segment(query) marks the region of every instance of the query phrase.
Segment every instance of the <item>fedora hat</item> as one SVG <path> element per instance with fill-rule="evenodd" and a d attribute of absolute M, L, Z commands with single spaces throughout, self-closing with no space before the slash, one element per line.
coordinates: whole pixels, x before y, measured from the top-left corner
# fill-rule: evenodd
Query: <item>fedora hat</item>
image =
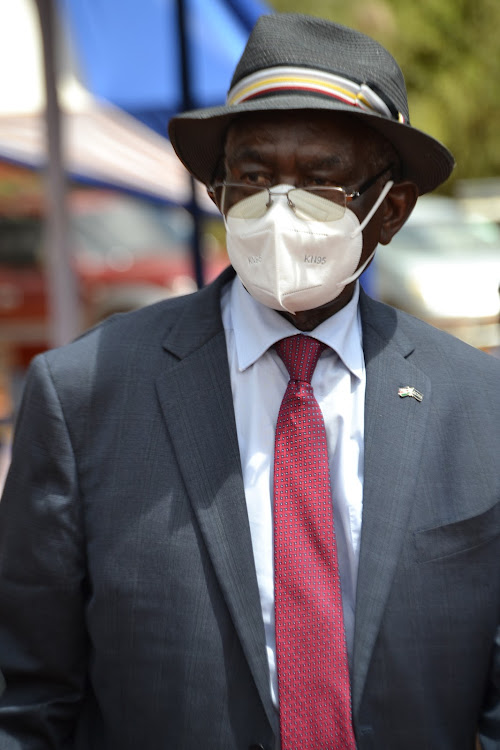
<path fill-rule="evenodd" d="M 431 191 L 448 178 L 454 166 L 453 156 L 439 141 L 410 125 L 407 97 L 403 74 L 393 56 L 375 40 L 350 28 L 316 17 L 290 13 L 260 16 L 253 30 L 234 73 L 225 105 L 186 112 L 172 118 L 169 124 L 169 138 L 180 160 L 195 177 L 207 185 L 211 182 L 224 151 L 225 136 L 229 126 L 238 115 L 251 112 L 321 110 L 351 113 L 384 136 L 395 148 L 401 158 L 402 178 L 414 181 L 421 194 Z"/>

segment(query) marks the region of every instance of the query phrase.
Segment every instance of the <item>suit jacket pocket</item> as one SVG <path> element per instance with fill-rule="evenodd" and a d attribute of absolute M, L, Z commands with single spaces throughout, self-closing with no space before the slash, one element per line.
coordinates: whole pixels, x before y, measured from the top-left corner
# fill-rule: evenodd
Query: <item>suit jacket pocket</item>
<path fill-rule="evenodd" d="M 500 501 L 484 513 L 442 526 L 418 531 L 414 533 L 416 551 L 418 562 L 428 562 L 464 553 L 487 544 L 500 536 Z"/>

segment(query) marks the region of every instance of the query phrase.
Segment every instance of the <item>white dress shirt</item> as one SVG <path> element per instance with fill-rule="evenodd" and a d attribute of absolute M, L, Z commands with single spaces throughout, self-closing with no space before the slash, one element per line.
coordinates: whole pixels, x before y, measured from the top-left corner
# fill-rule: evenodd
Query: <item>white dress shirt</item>
<path fill-rule="evenodd" d="M 277 312 L 261 304 L 249 295 L 237 276 L 223 291 L 221 306 L 227 346 L 237 431 L 248 514 L 265 630 L 273 703 L 278 707 L 278 697 L 275 653 L 272 502 L 274 441 L 278 413 L 289 379 L 285 365 L 272 347 L 277 340 L 300 332 Z M 340 311 L 307 334 L 326 344 L 329 348 L 322 353 L 312 378 L 312 385 L 325 421 L 331 478 L 336 539 L 342 591 L 347 647 L 351 661 L 354 624 L 354 612 L 362 511 L 365 382 L 365 372 L 358 304 L 359 290 L 358 284 L 352 300 Z"/>

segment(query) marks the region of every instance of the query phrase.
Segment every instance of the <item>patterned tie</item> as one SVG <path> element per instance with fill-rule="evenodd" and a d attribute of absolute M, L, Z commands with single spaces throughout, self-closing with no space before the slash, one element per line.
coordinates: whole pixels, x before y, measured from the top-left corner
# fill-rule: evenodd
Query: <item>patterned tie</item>
<path fill-rule="evenodd" d="M 349 674 L 343 620 L 342 600 L 337 559 L 325 428 L 323 418 L 310 383 L 316 364 L 325 345 L 305 335 L 296 335 L 277 342 L 275 348 L 289 371 L 290 379 L 280 408 L 276 430 L 274 476 L 274 547 L 276 640 L 282 750 L 355 750 L 355 745 L 351 716 Z"/>

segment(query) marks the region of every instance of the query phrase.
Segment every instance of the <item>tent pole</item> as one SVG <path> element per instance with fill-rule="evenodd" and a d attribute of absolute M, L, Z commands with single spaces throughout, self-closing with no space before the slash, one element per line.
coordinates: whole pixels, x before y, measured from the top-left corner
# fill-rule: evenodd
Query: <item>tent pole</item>
<path fill-rule="evenodd" d="M 187 26 L 186 21 L 185 0 L 177 0 L 177 12 L 179 32 L 179 44 L 182 99 L 182 110 L 186 111 L 193 108 L 193 102 L 191 80 L 191 72 Z M 202 244 L 202 217 L 196 194 L 194 177 L 190 176 L 190 200 L 187 207 L 193 219 L 192 248 L 195 276 L 198 289 L 204 285 L 204 273 L 201 250 Z"/>
<path fill-rule="evenodd" d="M 76 278 L 71 264 L 66 192 L 66 182 L 62 154 L 62 124 L 57 92 L 57 79 L 55 19 L 55 9 L 53 0 L 36 0 L 39 16 L 43 47 L 46 100 L 46 138 L 48 159 L 45 174 L 45 191 L 47 203 L 47 214 L 46 234 L 44 246 L 49 310 L 49 338 L 51 346 L 58 346 L 66 343 L 75 337 L 80 331 L 78 292 Z"/>

